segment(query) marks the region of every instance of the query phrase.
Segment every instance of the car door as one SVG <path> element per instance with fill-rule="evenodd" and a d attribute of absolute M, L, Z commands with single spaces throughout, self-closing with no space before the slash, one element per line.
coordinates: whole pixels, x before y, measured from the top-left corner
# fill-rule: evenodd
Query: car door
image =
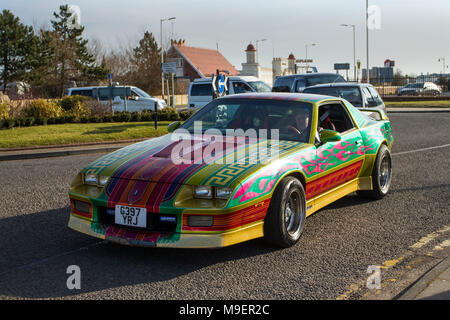
<path fill-rule="evenodd" d="M 385 105 L 379 94 L 375 88 L 371 86 L 368 88 L 373 98 L 376 105 L 376 107 L 378 107 L 384 110 L 385 112 Z"/>
<path fill-rule="evenodd" d="M 345 185 L 358 176 L 363 163 L 364 156 L 361 153 L 364 147 L 362 138 L 358 130 L 345 105 L 339 101 L 332 103 L 327 103 L 319 107 L 319 111 L 318 128 L 325 125 L 326 117 L 333 123 L 334 127 L 341 137 L 340 141 L 323 142 L 316 144 L 317 168 L 319 174 L 318 179 L 314 180 L 307 188 L 307 192 L 310 198 L 317 197 L 315 204 L 320 206 L 321 202 L 325 203 L 328 200 L 320 196 L 331 190 Z"/>
<path fill-rule="evenodd" d="M 213 100 L 212 91 L 212 84 L 210 83 L 205 82 L 201 82 L 199 83 L 195 83 L 191 84 L 189 93 L 188 102 L 189 108 L 201 108 L 211 101 Z"/>
<path fill-rule="evenodd" d="M 362 91 L 364 103 L 364 107 L 368 108 L 377 106 L 377 104 L 370 91 L 368 87 L 364 86 L 363 88 L 362 86 Z"/>
<path fill-rule="evenodd" d="M 297 79 L 296 79 L 294 87 L 294 92 L 303 92 L 303 91 L 307 86 L 306 79 L 304 78 L 299 78 Z"/>
<path fill-rule="evenodd" d="M 254 92 L 254 91 L 250 86 L 245 83 L 241 81 L 231 81 L 231 94 L 235 94 L 248 93 Z"/>
<path fill-rule="evenodd" d="M 127 111 L 132 112 L 146 110 L 154 110 L 154 107 L 152 102 L 150 105 L 150 101 L 141 96 L 139 93 L 132 89 L 131 89 L 130 93 L 132 93 L 127 101 Z"/>

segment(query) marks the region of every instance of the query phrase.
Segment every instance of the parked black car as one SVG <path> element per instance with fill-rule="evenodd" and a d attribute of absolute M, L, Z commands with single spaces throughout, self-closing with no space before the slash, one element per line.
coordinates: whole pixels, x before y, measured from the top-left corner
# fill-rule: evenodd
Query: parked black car
<path fill-rule="evenodd" d="M 333 73 L 310 73 L 308 74 L 300 74 L 285 76 L 280 76 L 276 78 L 271 92 L 302 92 L 307 87 L 316 85 L 320 84 L 331 83 L 336 83 L 347 82 L 341 75 Z"/>

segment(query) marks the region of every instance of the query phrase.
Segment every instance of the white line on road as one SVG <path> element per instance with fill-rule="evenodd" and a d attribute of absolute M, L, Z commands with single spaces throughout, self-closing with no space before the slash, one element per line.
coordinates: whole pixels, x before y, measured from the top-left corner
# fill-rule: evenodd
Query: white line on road
<path fill-rule="evenodd" d="M 446 144 L 444 145 L 436 146 L 424 148 L 412 150 L 401 152 L 394 153 L 392 154 L 393 156 L 406 154 L 418 152 L 429 151 L 427 150 L 437 149 L 441 148 L 450 147 L 450 144 Z"/>

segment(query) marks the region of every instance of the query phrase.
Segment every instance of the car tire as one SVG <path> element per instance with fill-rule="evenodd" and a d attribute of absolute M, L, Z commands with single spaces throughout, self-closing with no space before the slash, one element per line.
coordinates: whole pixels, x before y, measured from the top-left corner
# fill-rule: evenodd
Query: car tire
<path fill-rule="evenodd" d="M 369 191 L 367 190 L 357 192 L 358 195 L 365 198 L 376 199 L 376 200 L 381 199 L 388 193 L 390 186 L 392 178 L 392 164 L 390 152 L 386 145 L 382 144 L 379 150 L 377 155 L 372 173 L 372 179 L 373 189 Z"/>
<path fill-rule="evenodd" d="M 300 181 L 294 177 L 290 176 L 283 179 L 279 184 L 275 190 L 270 203 L 264 223 L 264 239 L 267 244 L 285 248 L 290 247 L 297 243 L 302 233 L 306 217 L 306 199 L 304 187 Z"/>

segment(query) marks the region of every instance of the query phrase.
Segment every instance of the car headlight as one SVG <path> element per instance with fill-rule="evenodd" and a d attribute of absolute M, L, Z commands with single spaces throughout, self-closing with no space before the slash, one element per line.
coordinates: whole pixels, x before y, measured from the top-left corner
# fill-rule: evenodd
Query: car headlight
<path fill-rule="evenodd" d="M 202 186 L 195 186 L 194 189 L 194 197 L 196 198 L 209 199 L 217 198 L 216 199 L 228 200 L 230 197 L 232 193 L 233 189 L 229 188 L 220 187 Z"/>
<path fill-rule="evenodd" d="M 105 176 L 100 176 L 99 175 L 98 180 L 100 186 L 104 186 L 108 183 L 109 179 L 109 177 Z"/>
<path fill-rule="evenodd" d="M 230 188 L 217 187 L 216 190 L 215 194 L 216 198 L 227 200 L 228 200 L 231 195 L 231 194 L 233 190 Z"/>
<path fill-rule="evenodd" d="M 95 174 L 86 174 L 84 177 L 84 183 L 88 185 L 97 185 L 98 183 L 98 176 Z"/>
<path fill-rule="evenodd" d="M 210 186 L 195 186 L 194 189 L 194 197 L 198 198 L 211 199 L 213 198 L 212 187 Z"/>
<path fill-rule="evenodd" d="M 84 177 L 84 184 L 91 185 L 95 185 L 100 186 L 102 187 L 106 185 L 109 180 L 109 177 L 105 176 L 101 176 L 94 174 L 86 174 Z"/>

